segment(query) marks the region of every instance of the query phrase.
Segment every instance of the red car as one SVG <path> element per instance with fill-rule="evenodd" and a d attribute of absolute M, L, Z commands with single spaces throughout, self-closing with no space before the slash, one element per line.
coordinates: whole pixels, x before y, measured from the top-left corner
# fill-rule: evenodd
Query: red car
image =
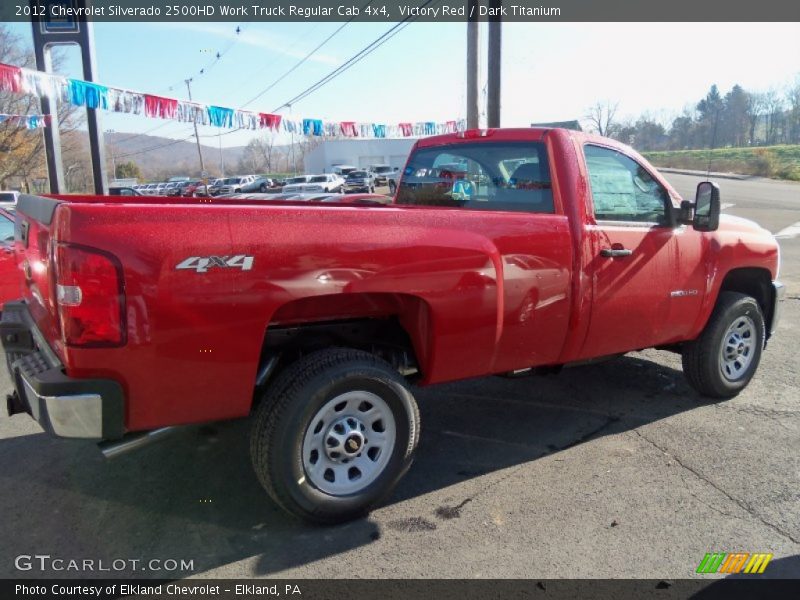
<path fill-rule="evenodd" d="M 14 215 L 12 210 L 0 207 L 0 311 L 2 311 L 5 303 L 10 300 L 18 299 L 21 295 L 19 272 L 14 253 Z"/>
<path fill-rule="evenodd" d="M 24 196 L 19 200 L 16 257 L 23 276 L 22 301 L 5 304 L 0 332 L 18 390 L 9 399 L 10 412 L 28 412 L 52 435 L 100 440 L 108 456 L 158 437 L 174 426 L 254 415 L 250 448 L 254 471 L 270 496 L 287 511 L 313 521 L 330 522 L 358 517 L 385 497 L 411 464 L 421 428 L 411 385 L 421 386 L 467 378 L 536 369 L 551 373 L 565 366 L 654 346 L 681 354 L 685 375 L 699 394 L 726 399 L 742 391 L 756 372 L 766 340 L 775 330 L 783 287 L 777 280 L 779 252 L 774 236 L 751 221 L 720 215 L 720 189 L 710 181 L 699 184 L 695 200 L 685 201 L 642 156 L 616 141 L 561 129 L 473 130 L 422 139 L 413 147 L 392 205 L 248 200 Z"/>

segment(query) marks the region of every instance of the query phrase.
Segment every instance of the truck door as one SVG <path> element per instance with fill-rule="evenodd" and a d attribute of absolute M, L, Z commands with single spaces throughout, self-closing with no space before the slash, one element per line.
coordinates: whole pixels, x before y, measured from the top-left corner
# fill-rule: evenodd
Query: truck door
<path fill-rule="evenodd" d="M 652 346 L 661 342 L 669 330 L 671 292 L 682 287 L 676 279 L 680 272 L 677 257 L 676 237 L 669 213 L 671 202 L 667 190 L 638 162 L 615 149 L 596 145 L 585 145 L 584 151 L 590 183 L 594 222 L 588 225 L 593 252 L 586 272 L 592 277 L 593 299 L 590 324 L 580 358 L 604 356 Z"/>

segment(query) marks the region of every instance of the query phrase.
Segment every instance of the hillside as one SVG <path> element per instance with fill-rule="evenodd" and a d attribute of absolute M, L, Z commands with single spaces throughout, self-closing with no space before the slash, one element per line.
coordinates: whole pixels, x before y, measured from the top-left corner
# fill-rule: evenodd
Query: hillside
<path fill-rule="evenodd" d="M 200 171 L 197 145 L 193 140 L 181 141 L 157 136 L 143 135 L 136 137 L 129 133 L 108 133 L 106 137 L 106 151 L 109 162 L 114 157 L 117 162 L 133 161 L 138 165 L 145 179 L 163 179 L 175 175 L 200 176 Z M 220 148 L 201 144 L 201 148 L 206 169 L 213 176 L 218 176 L 221 171 Z M 222 148 L 222 159 L 227 173 L 235 172 L 244 151 L 244 146 Z M 85 141 L 88 145 L 88 136 Z"/>

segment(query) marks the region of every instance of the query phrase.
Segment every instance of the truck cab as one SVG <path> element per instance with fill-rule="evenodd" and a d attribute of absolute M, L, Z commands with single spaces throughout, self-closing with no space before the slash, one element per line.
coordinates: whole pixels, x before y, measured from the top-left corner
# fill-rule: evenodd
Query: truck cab
<path fill-rule="evenodd" d="M 739 394 L 756 374 L 767 341 L 776 329 L 784 287 L 778 280 L 779 248 L 772 234 L 752 222 L 720 214 L 721 189 L 711 181 L 699 183 L 694 199 L 683 199 L 643 157 L 618 141 L 562 129 L 530 128 L 473 130 L 421 139 L 412 149 L 391 205 L 138 197 L 22 196 L 17 206 L 13 245 L 23 298 L 4 304 L 0 334 L 16 391 L 9 400 L 9 413 L 28 413 L 53 435 L 98 440 L 107 456 L 125 452 L 182 425 L 252 416 L 251 460 L 262 486 L 279 506 L 306 520 L 328 523 L 360 517 L 384 498 L 411 465 L 420 432 L 414 387 L 489 375 L 547 372 L 652 347 L 679 353 L 687 380 L 698 395 L 724 400 Z"/>

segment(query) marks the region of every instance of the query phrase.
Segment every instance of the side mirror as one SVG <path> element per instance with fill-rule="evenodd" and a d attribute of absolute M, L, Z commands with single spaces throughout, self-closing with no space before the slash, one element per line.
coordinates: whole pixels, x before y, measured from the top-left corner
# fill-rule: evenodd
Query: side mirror
<path fill-rule="evenodd" d="M 720 212 L 720 190 L 718 185 L 712 182 L 705 181 L 698 184 L 697 189 L 694 207 L 694 216 L 692 222 L 694 229 L 698 231 L 714 231 L 718 229 Z"/>

